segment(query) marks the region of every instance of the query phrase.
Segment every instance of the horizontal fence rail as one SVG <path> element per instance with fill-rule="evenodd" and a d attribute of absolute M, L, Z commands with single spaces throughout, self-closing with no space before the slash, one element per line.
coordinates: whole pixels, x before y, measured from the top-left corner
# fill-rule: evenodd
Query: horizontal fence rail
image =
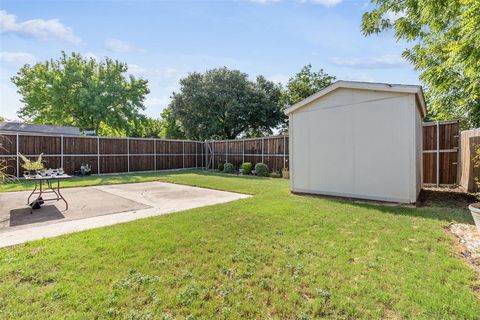
<path fill-rule="evenodd" d="M 260 162 L 265 163 L 271 171 L 279 171 L 289 167 L 289 137 L 284 135 L 255 138 L 229 140 L 199 141 L 163 139 L 106 137 L 88 136 L 35 135 L 22 133 L 0 132 L 1 139 L 0 158 L 6 159 L 10 174 L 21 176 L 22 170 L 18 155 L 19 152 L 30 158 L 37 157 L 40 153 L 44 154 L 46 167 L 57 168 L 62 167 L 66 173 L 72 174 L 80 169 L 81 164 L 89 164 L 92 168 L 92 174 L 114 173 L 192 168 L 218 169 L 220 164 L 230 162 L 238 169 L 243 162 L 250 162 L 254 165 Z M 459 138 L 460 134 L 458 121 L 423 123 L 423 182 L 427 184 L 456 184 L 458 173 Z"/>

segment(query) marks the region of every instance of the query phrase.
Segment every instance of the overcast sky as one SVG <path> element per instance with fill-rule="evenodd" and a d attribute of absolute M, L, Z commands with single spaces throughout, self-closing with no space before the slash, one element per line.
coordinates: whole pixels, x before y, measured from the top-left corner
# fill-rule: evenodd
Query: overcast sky
<path fill-rule="evenodd" d="M 17 110 L 23 105 L 10 79 L 23 64 L 59 57 L 62 50 L 68 53 L 75 52 L 100 59 L 106 56 L 128 63 L 131 74 L 148 79 L 151 91 L 146 100 L 146 114 L 158 118 L 162 109 L 169 103 L 171 92 L 177 90 L 179 80 L 190 72 L 225 66 L 247 72 L 252 79 L 261 74 L 274 81 L 284 83 L 304 65 L 311 63 L 316 70 L 322 68 L 339 79 L 414 84 L 419 84 L 418 75 L 400 56 L 405 44 L 398 44 L 391 33 L 365 38 L 360 31 L 361 15 L 371 7 L 368 1 L 310 0 L 272 1 L 268 0 L 246 1 L 131 1 L 121 0 L 99 1 L 14 1 L 0 0 L 0 114 L 14 120 Z"/>

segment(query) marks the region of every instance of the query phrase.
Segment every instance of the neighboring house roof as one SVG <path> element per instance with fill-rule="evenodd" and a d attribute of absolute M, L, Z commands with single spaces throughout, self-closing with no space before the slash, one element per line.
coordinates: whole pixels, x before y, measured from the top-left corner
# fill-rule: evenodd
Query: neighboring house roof
<path fill-rule="evenodd" d="M 59 126 L 47 125 L 42 125 L 32 124 L 13 122 L 0 122 L 0 131 L 22 132 L 27 133 L 47 134 L 58 135 L 80 135 L 80 130 L 76 127 Z"/>
<path fill-rule="evenodd" d="M 395 92 L 415 94 L 419 104 L 422 117 L 426 117 L 426 107 L 422 87 L 418 85 L 410 85 L 396 84 L 378 83 L 340 80 L 299 102 L 289 107 L 285 110 L 285 114 L 289 114 L 316 100 L 325 95 L 339 88 L 366 90 L 378 91 Z"/>

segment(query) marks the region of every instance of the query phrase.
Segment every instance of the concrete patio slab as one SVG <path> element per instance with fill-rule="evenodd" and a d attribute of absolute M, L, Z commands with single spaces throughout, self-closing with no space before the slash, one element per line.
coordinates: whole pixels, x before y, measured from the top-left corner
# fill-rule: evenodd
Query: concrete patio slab
<path fill-rule="evenodd" d="M 10 228 L 19 229 L 65 221 L 81 219 L 108 214 L 149 208 L 151 206 L 143 204 L 127 198 L 120 197 L 92 187 L 85 187 L 83 188 L 71 188 L 62 190 L 62 193 L 69 203 L 69 209 L 65 211 L 65 203 L 62 201 L 47 202 L 39 209 L 35 210 L 30 215 L 30 208 L 26 206 L 26 201 L 30 192 L 22 192 L 0 193 L 0 232 Z"/>
<path fill-rule="evenodd" d="M 160 182 L 145 182 L 128 184 L 64 189 L 63 193 L 69 204 L 69 210 L 64 211 L 64 202 L 49 202 L 40 209 L 31 214 L 29 208 L 25 204 L 29 192 L 0 193 L 0 248 L 43 238 L 131 221 L 142 218 L 186 210 L 198 207 L 226 202 L 249 197 L 248 195 L 202 188 L 186 186 Z"/>

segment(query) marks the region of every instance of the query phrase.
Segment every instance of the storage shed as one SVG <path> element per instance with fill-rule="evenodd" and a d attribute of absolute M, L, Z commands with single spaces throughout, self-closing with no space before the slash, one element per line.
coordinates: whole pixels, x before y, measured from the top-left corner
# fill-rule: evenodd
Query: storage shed
<path fill-rule="evenodd" d="M 422 120 L 426 114 L 425 102 L 421 86 L 347 81 L 339 81 L 285 110 L 289 118 L 290 187 L 292 192 L 318 194 L 394 202 L 415 203 L 422 186 Z"/>

